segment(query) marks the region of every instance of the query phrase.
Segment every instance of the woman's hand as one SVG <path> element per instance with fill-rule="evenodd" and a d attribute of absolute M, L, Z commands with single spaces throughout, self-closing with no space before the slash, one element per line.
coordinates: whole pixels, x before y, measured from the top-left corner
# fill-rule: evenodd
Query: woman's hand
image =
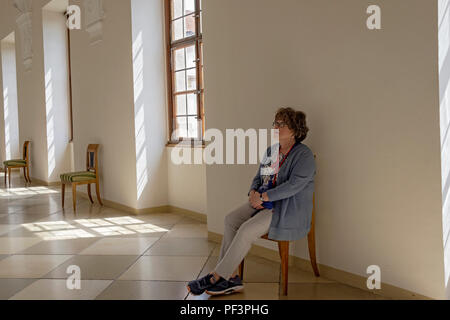
<path fill-rule="evenodd" d="M 260 194 L 254 190 L 253 190 L 250 192 L 249 201 L 251 205 L 254 209 L 264 209 L 264 207 L 262 205 L 263 202 L 260 199 Z"/>

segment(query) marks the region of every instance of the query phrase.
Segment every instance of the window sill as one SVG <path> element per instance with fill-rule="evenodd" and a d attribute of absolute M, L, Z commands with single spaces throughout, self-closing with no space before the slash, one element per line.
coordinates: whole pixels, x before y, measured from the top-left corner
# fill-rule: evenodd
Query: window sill
<path fill-rule="evenodd" d="M 191 148 L 195 149 L 200 148 L 204 149 L 206 146 L 204 141 L 202 142 L 199 141 L 194 144 L 190 141 L 186 142 L 168 142 L 166 145 L 166 147 L 171 148 L 180 147 L 187 148 Z"/>

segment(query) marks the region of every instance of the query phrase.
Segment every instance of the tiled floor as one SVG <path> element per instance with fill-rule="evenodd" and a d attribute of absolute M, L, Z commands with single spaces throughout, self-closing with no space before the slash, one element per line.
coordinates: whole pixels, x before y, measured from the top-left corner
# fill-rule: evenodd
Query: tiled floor
<path fill-rule="evenodd" d="M 245 260 L 245 292 L 219 297 L 212 297 L 206 294 L 195 296 L 187 293 L 186 286 L 187 282 L 210 272 L 216 266 L 220 245 L 208 240 L 206 224 L 186 216 L 168 213 L 134 216 L 118 210 L 91 204 L 80 196 L 77 202 L 77 213 L 72 212 L 70 192 L 66 192 L 66 209 L 62 211 L 59 188 L 34 186 L 25 188 L 23 181 L 16 176 L 13 180 L 13 187 L 6 190 L 0 173 L 0 299 L 169 299 L 266 299 L 381 299 L 381 297 L 362 290 L 343 285 L 295 268 L 289 270 L 289 293 L 287 297 L 280 296 L 280 264 L 250 254 Z M 74 265 L 81 270 L 81 290 L 69 290 L 67 286 L 68 278 L 67 268 Z"/>

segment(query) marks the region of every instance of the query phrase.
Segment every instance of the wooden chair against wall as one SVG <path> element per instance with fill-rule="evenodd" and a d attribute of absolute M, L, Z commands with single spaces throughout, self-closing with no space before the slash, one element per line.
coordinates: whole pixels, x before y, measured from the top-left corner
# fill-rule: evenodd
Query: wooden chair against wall
<path fill-rule="evenodd" d="M 31 142 L 29 141 L 25 141 L 23 147 L 23 155 L 22 159 L 8 160 L 3 162 L 4 166 L 4 173 L 5 185 L 6 187 L 7 180 L 7 176 L 9 177 L 8 182 L 9 182 L 9 186 L 11 186 L 11 173 L 12 169 L 14 169 L 19 168 L 17 169 L 23 168 L 23 172 L 26 183 L 30 183 L 32 182 L 29 174 L 30 154 L 30 146 Z"/>
<path fill-rule="evenodd" d="M 78 185 L 87 185 L 88 196 L 91 203 L 94 203 L 91 193 L 91 184 L 96 184 L 96 193 L 99 204 L 103 206 L 103 204 L 100 196 L 99 185 L 98 157 L 98 152 L 99 144 L 90 144 L 87 149 L 86 160 L 86 171 L 69 173 L 62 174 L 61 177 L 62 206 L 64 209 L 65 187 L 66 184 L 72 184 L 72 192 L 73 204 L 74 212 L 76 209 L 76 189 Z"/>
<path fill-rule="evenodd" d="M 287 295 L 288 289 L 288 272 L 289 250 L 290 241 L 281 241 L 270 239 L 268 237 L 268 233 L 260 238 L 264 239 L 274 241 L 278 243 L 279 252 L 281 261 L 281 268 L 282 278 L 281 280 L 283 288 L 283 295 Z M 314 273 L 316 277 L 320 277 L 319 270 L 316 261 L 315 232 L 315 191 L 313 194 L 313 204 L 311 226 L 310 230 L 308 234 L 308 244 L 310 260 Z M 244 267 L 244 258 L 239 267 L 239 275 L 243 281 Z"/>

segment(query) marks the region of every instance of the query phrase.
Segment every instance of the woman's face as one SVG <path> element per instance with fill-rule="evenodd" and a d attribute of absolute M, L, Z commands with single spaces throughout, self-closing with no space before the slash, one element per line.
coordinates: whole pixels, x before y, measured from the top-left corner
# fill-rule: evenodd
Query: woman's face
<path fill-rule="evenodd" d="M 288 140 L 295 136 L 293 132 L 283 120 L 276 119 L 273 124 L 273 128 L 279 130 L 279 140 Z"/>

